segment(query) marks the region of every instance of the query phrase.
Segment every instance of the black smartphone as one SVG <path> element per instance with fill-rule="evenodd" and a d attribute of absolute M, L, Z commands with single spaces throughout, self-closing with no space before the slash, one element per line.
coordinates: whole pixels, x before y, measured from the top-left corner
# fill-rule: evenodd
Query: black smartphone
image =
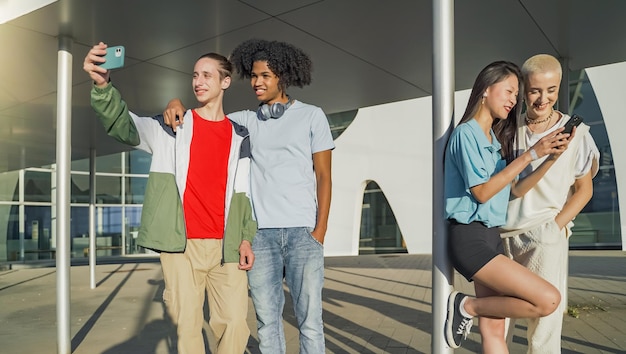
<path fill-rule="evenodd" d="M 573 128 L 579 125 L 583 122 L 583 118 L 580 116 L 574 113 L 568 121 L 564 126 L 565 129 L 560 133 L 567 134 L 571 134 L 573 130 Z"/>

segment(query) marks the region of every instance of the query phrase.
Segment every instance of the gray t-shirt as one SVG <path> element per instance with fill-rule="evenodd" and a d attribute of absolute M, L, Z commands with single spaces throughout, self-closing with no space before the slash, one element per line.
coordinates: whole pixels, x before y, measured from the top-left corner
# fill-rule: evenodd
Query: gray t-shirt
<path fill-rule="evenodd" d="M 252 150 L 251 183 L 252 202 L 259 228 L 312 227 L 316 225 L 317 210 L 316 181 L 313 167 L 312 154 L 335 148 L 327 119 L 321 108 L 295 100 L 279 119 L 258 120 L 256 112 L 246 110 L 228 114 L 230 119 L 248 128 Z"/>

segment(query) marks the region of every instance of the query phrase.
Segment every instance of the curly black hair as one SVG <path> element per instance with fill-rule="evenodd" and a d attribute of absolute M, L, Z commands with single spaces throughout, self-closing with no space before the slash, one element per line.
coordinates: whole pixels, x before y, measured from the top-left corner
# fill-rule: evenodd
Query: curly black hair
<path fill-rule="evenodd" d="M 251 78 L 253 63 L 257 61 L 266 61 L 270 70 L 279 77 L 279 85 L 284 89 L 291 86 L 296 86 L 301 88 L 311 83 L 311 79 L 312 63 L 308 55 L 300 49 L 288 43 L 276 41 L 271 41 L 259 39 L 251 39 L 243 42 L 234 49 L 230 55 L 230 59 L 240 77 L 247 79 Z"/>

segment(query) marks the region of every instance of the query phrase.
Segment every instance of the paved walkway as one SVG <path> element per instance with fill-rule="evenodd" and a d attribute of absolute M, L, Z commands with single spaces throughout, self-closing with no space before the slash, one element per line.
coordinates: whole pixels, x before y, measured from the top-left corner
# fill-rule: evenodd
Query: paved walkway
<path fill-rule="evenodd" d="M 324 292 L 325 329 L 328 353 L 431 353 L 431 255 L 367 255 L 351 257 L 326 258 L 326 276 Z M 159 264 L 155 259 L 139 258 L 112 264 L 101 264 L 96 267 L 97 289 L 89 289 L 89 267 L 82 264 L 71 267 L 71 329 L 73 354 L 157 353 L 162 354 L 176 353 L 174 336 L 169 323 L 165 317 L 161 299 L 163 280 Z M 569 308 L 578 317 L 564 316 L 563 353 L 626 353 L 626 253 L 619 251 L 570 251 Z M 54 267 L 25 268 L 14 265 L 13 269 L 0 272 L 0 353 L 56 353 L 56 277 Z M 286 303 L 285 319 L 288 353 L 298 353 L 298 340 L 290 303 Z M 479 336 L 475 326 L 467 340 L 456 353 L 479 353 Z M 517 326 L 510 353 L 525 353 L 524 323 Z M 247 353 L 258 353 L 253 310 L 250 302 L 249 324 L 253 334 L 250 339 Z M 471 292 L 472 286 L 456 275 L 457 289 Z M 205 323 L 207 342 L 212 351 L 214 341 Z"/>

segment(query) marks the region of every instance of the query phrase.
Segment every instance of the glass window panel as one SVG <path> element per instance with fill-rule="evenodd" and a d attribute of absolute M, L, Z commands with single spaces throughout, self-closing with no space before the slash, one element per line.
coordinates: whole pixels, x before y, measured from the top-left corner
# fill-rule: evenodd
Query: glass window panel
<path fill-rule="evenodd" d="M 84 257 L 85 249 L 89 247 L 89 206 L 81 206 L 79 207 L 71 207 L 71 223 L 70 227 L 71 243 L 71 251 L 72 257 Z"/>
<path fill-rule="evenodd" d="M 75 206 L 71 208 L 71 213 L 70 234 L 72 238 L 89 237 L 89 206 Z"/>
<path fill-rule="evenodd" d="M 96 226 L 96 236 L 97 256 L 104 256 L 117 255 L 121 254 L 121 234 L 122 226 L 121 207 L 97 207 L 95 212 Z M 72 255 L 75 257 L 84 257 L 88 256 L 89 240 L 89 209 L 86 205 L 85 207 L 73 207 L 71 211 L 72 215 L 71 229 L 72 243 Z"/>
<path fill-rule="evenodd" d="M 122 200 L 121 195 L 121 177 L 109 176 L 96 176 L 96 204 L 120 204 Z"/>
<path fill-rule="evenodd" d="M 337 139 L 347 128 L 352 122 L 355 118 L 359 110 L 352 110 L 350 111 L 341 112 L 329 114 L 327 115 L 333 139 Z"/>
<path fill-rule="evenodd" d="M 133 150 L 126 153 L 126 173 L 131 174 L 148 174 L 150 169 L 151 160 L 152 156 L 146 152 L 139 150 Z"/>
<path fill-rule="evenodd" d="M 0 173 L 0 201 L 19 201 L 19 171 L 12 171 L 10 172 Z"/>
<path fill-rule="evenodd" d="M 128 231 L 127 233 L 126 240 L 127 246 L 126 250 L 127 254 L 146 253 L 146 249 L 137 245 L 136 240 L 138 236 L 138 230 L 139 230 L 142 207 L 138 206 L 136 207 L 126 207 L 126 226 Z"/>
<path fill-rule="evenodd" d="M 80 160 L 72 161 L 71 164 L 71 169 L 72 171 L 76 171 L 89 172 L 89 158 Z"/>
<path fill-rule="evenodd" d="M 122 216 L 122 207 L 100 207 L 96 209 L 96 216 L 97 246 L 99 249 L 96 255 L 117 255 L 121 254 L 122 244 L 122 239 L 121 239 L 123 223 Z"/>
<path fill-rule="evenodd" d="M 87 175 L 72 174 L 71 177 L 72 182 L 71 187 L 71 203 L 89 203 L 89 195 L 90 191 L 89 186 L 89 176 Z"/>
<path fill-rule="evenodd" d="M 8 217 L 6 234 L 8 240 L 19 240 L 19 205 L 11 205 L 9 206 L 2 206 L 7 208 L 9 215 Z"/>
<path fill-rule="evenodd" d="M 25 206 L 25 222 L 24 245 L 25 260 L 50 259 L 54 258 L 51 224 L 51 206 Z"/>
<path fill-rule="evenodd" d="M 126 218 L 127 226 L 131 232 L 133 231 L 137 231 L 140 225 L 140 223 L 142 208 L 141 206 L 133 206 L 131 207 L 126 207 Z"/>
<path fill-rule="evenodd" d="M 103 156 L 96 157 L 96 172 L 115 173 L 121 173 L 122 162 L 121 157 L 121 153 L 117 153 L 115 154 Z"/>
<path fill-rule="evenodd" d="M 146 177 L 128 177 L 124 179 L 126 184 L 125 188 L 126 198 L 126 203 L 131 204 L 143 204 L 144 198 L 145 190 L 148 178 Z"/>
<path fill-rule="evenodd" d="M 383 192 L 377 184 L 373 181 L 368 183 L 365 192 L 363 202 L 359 254 L 376 253 L 406 253 L 407 251 L 403 241 L 401 233 L 392 210 Z"/>
<path fill-rule="evenodd" d="M 15 246 L 19 247 L 20 246 L 13 241 L 19 239 L 18 206 L 8 205 L 0 205 L 0 262 L 17 260 L 16 251 Z"/>
<path fill-rule="evenodd" d="M 122 228 L 122 207 L 96 207 L 96 231 L 98 236 L 103 236 L 112 235 L 121 236 Z"/>
<path fill-rule="evenodd" d="M 590 132 L 600 152 L 599 170 L 593 181 L 593 196 L 589 202 L 575 219 L 570 240 L 570 247 L 575 248 L 602 247 L 621 247 L 621 239 L 620 218 L 617 194 L 617 187 L 611 147 L 602 114 L 592 87 L 583 71 L 574 73 L 570 77 L 575 78 L 575 82 L 570 82 L 571 104 L 573 112 L 582 116 L 586 124 L 590 126 Z"/>
<path fill-rule="evenodd" d="M 43 202 L 51 202 L 51 172 L 25 171 L 24 184 L 24 201 Z"/>

